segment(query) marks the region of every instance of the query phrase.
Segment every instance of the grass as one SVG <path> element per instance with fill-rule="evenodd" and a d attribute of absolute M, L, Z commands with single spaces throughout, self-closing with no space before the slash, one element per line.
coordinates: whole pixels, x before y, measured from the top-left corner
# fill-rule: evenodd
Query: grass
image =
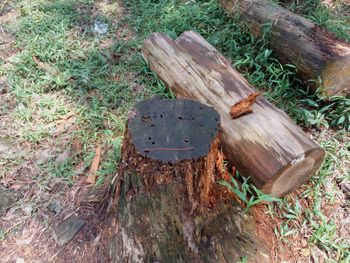
<path fill-rule="evenodd" d="M 254 186 L 249 183 L 249 178 L 245 178 L 240 175 L 237 171 L 236 174 L 230 176 L 232 182 L 223 181 L 225 180 L 220 181 L 219 184 L 228 188 L 232 192 L 241 200 L 242 200 L 245 205 L 244 213 L 248 213 L 249 209 L 258 204 L 265 202 L 281 202 L 281 199 L 272 196 L 268 194 L 265 194 Z M 240 186 L 236 179 L 244 180 Z"/>
<path fill-rule="evenodd" d="M 48 187 L 52 178 L 61 178 L 69 185 L 73 184 L 76 177 L 87 171 L 92 159 L 97 145 L 104 149 L 97 183 L 102 183 L 106 177 L 115 173 L 117 169 L 121 142 L 128 110 L 136 100 L 156 94 L 172 95 L 142 59 L 140 52 L 141 45 L 149 33 L 156 31 L 164 32 L 174 37 L 187 30 L 197 31 L 229 58 L 237 69 L 274 104 L 283 109 L 299 124 L 310 131 L 326 151 L 326 159 L 322 169 L 298 195 L 290 195 L 281 202 L 268 205 L 266 209 L 274 217 L 284 221 L 275 231 L 277 238 L 286 243 L 290 243 L 293 237 L 303 234 L 307 240 L 310 253 L 316 253 L 315 259 L 321 255 L 329 262 L 346 262 L 350 260 L 349 243 L 341 234 L 340 218 L 326 215 L 326 207 L 332 207 L 339 201 L 346 207 L 350 204 L 344 200 L 338 184 L 350 182 L 349 161 L 350 99 L 334 97 L 326 101 L 319 95 L 306 91 L 297 76 L 293 65 L 282 65 L 275 56 L 268 43 L 268 31 L 263 39 L 254 38 L 245 27 L 240 24 L 238 18 L 229 18 L 219 7 L 215 1 L 183 1 L 177 0 L 151 1 L 124 0 L 125 11 L 115 2 L 105 5 L 103 12 L 95 7 L 95 1 L 89 0 L 34 1 L 20 0 L 13 3 L 18 14 L 17 21 L 4 27 L 16 40 L 17 53 L 7 61 L 0 62 L 0 76 L 6 77 L 15 106 L 0 105 L 0 112 L 6 112 L 8 116 L 6 131 L 23 145 L 30 144 L 32 155 L 18 158 L 10 164 L 14 166 L 34 156 L 36 152 L 48 147 L 53 150 L 47 161 L 37 165 L 38 173 L 35 178 L 42 188 Z M 349 41 L 347 17 L 335 15 L 317 1 L 313 0 L 288 7 L 311 19 Z M 81 142 L 82 148 L 79 153 L 72 154 L 57 166 L 56 159 L 59 154 L 70 148 L 76 142 Z M 248 185 L 245 189 L 236 187 L 250 205 L 262 202 L 266 198 L 257 192 L 254 200 L 248 199 L 253 190 Z M 96 19 L 108 23 L 108 34 L 100 35 L 93 32 L 93 24 Z M 5 231 L 1 230 L 0 239 L 4 239 Z M 12 169 L 8 162 L 7 173 Z M 142 91 L 135 93 L 135 87 Z"/>
<path fill-rule="evenodd" d="M 159 3 L 154 3 L 150 1 L 136 1 L 128 0 L 124 2 L 129 6 L 134 16 L 127 22 L 133 25 L 134 30 L 141 38 L 140 43 L 151 32 L 157 31 L 164 32 L 174 37 L 186 30 L 194 30 L 202 35 L 213 45 L 230 58 L 236 68 L 240 70 L 254 86 L 263 91 L 266 96 L 278 106 L 284 109 L 298 122 L 306 125 L 318 127 L 337 127 L 350 129 L 350 114 L 349 110 L 350 100 L 345 98 L 335 97 L 326 102 L 320 95 L 309 94 L 302 86 L 295 73 L 294 65 L 282 65 L 273 56 L 268 44 L 268 31 L 264 39 L 256 39 L 238 22 L 238 18 L 231 19 L 212 1 L 201 1 L 197 3 L 178 1 L 163 1 Z M 226 23 L 229 19 L 232 23 Z"/>
<path fill-rule="evenodd" d="M 331 9 L 329 8 L 318 0 L 308 0 L 304 1 L 298 1 L 298 4 L 293 3 L 285 6 L 292 11 L 299 14 L 303 15 L 322 27 L 326 28 L 333 33 L 339 37 L 350 43 L 350 25 L 349 21 L 350 17 L 350 7 L 346 3 L 346 1 L 334 1 L 334 7 Z"/>
<path fill-rule="evenodd" d="M 17 4 L 20 15 L 17 23 L 7 28 L 16 36 L 17 45 L 21 52 L 11 59 L 11 68 L 0 68 L 1 75 L 7 75 L 9 85 L 18 105 L 12 113 L 20 140 L 32 143 L 38 143 L 55 134 L 55 123 L 67 119 L 70 115 L 74 116 L 76 128 L 73 135 L 65 145 L 77 140 L 83 144 L 84 154 L 78 157 L 89 162 L 93 149 L 90 148 L 96 143 L 103 145 L 119 143 L 124 127 L 127 110 L 136 98 L 129 83 L 125 80 L 124 75 L 132 72 L 130 67 L 124 66 L 130 61 L 126 55 L 117 59 L 113 57 L 115 50 L 113 45 L 101 49 L 101 43 L 108 39 L 113 39 L 113 31 L 118 26 L 110 21 L 110 33 L 102 36 L 93 34 L 91 25 L 96 18 L 101 20 L 102 15 L 97 13 L 93 14 L 88 11 L 92 8 L 93 1 L 59 1 L 55 2 L 43 1 L 21 1 Z M 101 169 L 100 174 L 104 175 L 115 172 L 116 166 L 111 165 L 111 158 L 107 158 Z M 53 169 L 54 163 L 49 171 L 54 176 L 69 174 L 66 170 L 73 165 L 75 160 L 71 160 L 70 164 L 57 170 Z M 109 150 L 106 156 L 114 156 L 113 150 Z M 57 146 L 63 143 L 58 136 Z M 122 81 L 115 81 L 117 77 Z"/>

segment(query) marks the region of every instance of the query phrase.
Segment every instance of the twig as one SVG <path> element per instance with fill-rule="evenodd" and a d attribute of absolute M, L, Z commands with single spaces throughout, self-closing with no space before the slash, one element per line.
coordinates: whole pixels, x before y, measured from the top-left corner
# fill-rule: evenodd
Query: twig
<path fill-rule="evenodd" d="M 87 183 L 94 184 L 96 181 L 96 173 L 98 169 L 101 157 L 101 148 L 99 147 L 97 147 L 95 151 L 95 155 L 92 161 L 88 177 L 87 178 Z"/>

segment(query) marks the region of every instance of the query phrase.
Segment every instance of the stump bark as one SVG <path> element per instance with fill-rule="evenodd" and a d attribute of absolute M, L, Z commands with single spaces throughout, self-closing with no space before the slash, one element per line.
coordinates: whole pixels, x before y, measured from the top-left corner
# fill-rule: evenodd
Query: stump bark
<path fill-rule="evenodd" d="M 323 29 L 309 20 L 291 12 L 272 1 L 268 0 L 219 0 L 223 7 L 231 14 L 239 14 L 240 19 L 249 27 L 252 33 L 258 36 L 262 36 L 267 25 L 270 25 L 270 31 L 271 35 L 270 44 L 275 53 L 282 62 L 295 64 L 301 77 L 307 81 L 313 79 L 317 83 L 320 78 L 323 92 L 327 96 L 340 95 L 350 96 L 350 44 L 337 38 L 328 31 Z M 309 85 L 316 87 L 319 85 Z"/>
<path fill-rule="evenodd" d="M 216 166 L 218 150 L 217 136 L 220 118 L 214 109 L 191 100 L 160 100 L 156 99 L 139 103 L 131 112 L 122 150 L 122 159 L 115 184 L 116 188 L 115 200 L 116 208 L 113 214 L 116 230 L 110 244 L 111 262 L 177 262 L 236 262 L 246 256 L 252 262 L 269 262 L 269 255 L 264 243 L 256 236 L 255 227 L 247 217 L 242 217 L 242 212 L 239 205 L 230 200 L 227 190 L 216 183 L 221 179 Z"/>
<path fill-rule="evenodd" d="M 230 64 L 221 54 L 198 34 L 190 31 L 184 33 L 174 41 L 164 34 L 160 33 L 154 33 L 145 41 L 142 49 L 143 55 L 150 67 L 178 97 L 193 99 L 215 108 L 221 116 L 221 144 L 229 161 L 245 176 L 249 176 L 254 184 L 265 192 L 278 196 L 283 196 L 299 186 L 318 170 L 322 163 L 324 156 L 324 151 L 311 139 L 282 111 L 278 109 L 260 95 L 252 106 L 253 113 L 232 120 L 230 113 L 230 107 L 257 92 Z"/>

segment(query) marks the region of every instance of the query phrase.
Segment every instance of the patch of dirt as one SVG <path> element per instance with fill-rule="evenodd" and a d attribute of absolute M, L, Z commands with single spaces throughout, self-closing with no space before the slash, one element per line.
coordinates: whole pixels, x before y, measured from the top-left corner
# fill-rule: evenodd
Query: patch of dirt
<path fill-rule="evenodd" d="M 17 124 L 14 120 L 13 110 L 18 106 L 16 101 L 10 93 L 0 94 L 0 99 L 7 104 L 3 111 L 0 104 L 0 155 L 0 165 L 7 169 L 0 169 L 0 184 L 13 190 L 21 196 L 17 203 L 0 218 L 0 229 L 4 232 L 5 238 L 0 243 L 0 257 L 6 262 L 16 262 L 19 258 L 29 262 L 43 262 L 44 258 L 49 260 L 44 262 L 104 262 L 107 257 L 99 238 L 99 232 L 103 225 L 105 214 L 100 206 L 82 202 L 89 185 L 86 184 L 85 169 L 79 161 L 75 167 L 75 175 L 71 180 L 74 186 L 69 186 L 66 181 L 65 174 L 60 177 L 50 177 L 44 168 L 50 161 L 58 167 L 61 164 L 55 164 L 54 160 L 59 158 L 64 159 L 61 154 L 68 151 L 70 156 L 74 155 L 79 156 L 80 146 L 72 139 L 74 133 L 78 128 L 75 124 L 75 111 L 69 112 L 48 124 L 51 130 L 52 140 L 46 139 L 34 144 L 21 140 Z M 56 242 L 54 236 L 54 229 L 68 216 L 73 213 L 78 214 L 86 223 L 74 239 L 62 248 Z M 44 98 L 32 99 L 33 108 L 40 103 L 40 99 L 57 98 L 57 94 L 44 94 Z M 61 208 L 58 213 L 49 208 L 53 201 L 57 202 Z M 1 151 L 2 147 L 7 152 Z M 67 160 L 59 160 L 63 162 Z"/>
<path fill-rule="evenodd" d="M 23 188 L 19 190 L 24 196 L 21 200 L 21 206 L 12 208 L 2 219 L 1 229 L 6 229 L 7 233 L 7 238 L 1 244 L 1 248 L 0 257 L 6 261 L 3 262 L 13 262 L 20 258 L 24 259 L 27 262 L 42 262 L 43 258 L 48 260 L 46 262 L 107 262 L 107 254 L 100 242 L 99 235 L 103 225 L 105 212 L 100 207 L 81 202 L 86 190 L 85 177 L 75 178 L 75 185 L 70 188 L 63 184 L 60 184 L 59 191 L 55 192 L 48 190 L 38 190 L 34 181 L 31 190 Z M 84 226 L 70 243 L 61 247 L 56 243 L 54 236 L 54 229 L 67 217 L 73 213 L 78 214 L 86 223 Z M 49 209 L 48 204 L 53 200 L 63 208 L 57 214 Z M 40 200 L 35 200 L 35 206 L 31 202 L 36 196 L 40 196 Z"/>
<path fill-rule="evenodd" d="M 94 1 L 94 13 L 96 14 L 100 13 L 108 17 L 113 17 L 114 22 L 118 22 L 118 20 L 123 18 L 124 14 L 125 14 L 123 5 L 119 2 L 118 1 L 102 0 L 96 0 L 98 1 Z"/>
<path fill-rule="evenodd" d="M 14 47 L 15 43 L 15 38 L 9 33 L 7 27 L 6 29 L 6 25 L 7 25 L 15 21 L 16 21 L 17 16 L 17 12 L 13 9 L 7 12 L 0 13 L 0 60 L 1 60 L 5 61 L 16 53 L 16 51 Z"/>

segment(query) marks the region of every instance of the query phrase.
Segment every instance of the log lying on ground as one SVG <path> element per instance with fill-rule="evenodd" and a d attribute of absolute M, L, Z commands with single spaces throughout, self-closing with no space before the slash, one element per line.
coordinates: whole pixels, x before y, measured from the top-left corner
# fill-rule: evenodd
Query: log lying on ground
<path fill-rule="evenodd" d="M 310 80 L 312 79 L 317 81 L 321 78 L 324 94 L 329 96 L 338 95 L 350 96 L 350 44 L 340 40 L 330 33 L 304 18 L 289 11 L 270 0 L 219 0 L 223 7 L 228 10 L 231 14 L 239 14 L 240 18 L 250 29 L 252 33 L 258 36 L 262 36 L 267 25 L 271 25 L 270 34 L 271 32 L 271 47 L 282 62 L 296 64 L 301 77 L 305 80 Z M 316 87 L 319 85 L 310 85 Z"/>
<path fill-rule="evenodd" d="M 215 48 L 208 43 L 199 35 L 193 32 L 185 32 L 174 41 L 164 34 L 160 33 L 154 33 L 145 41 L 142 50 L 144 58 L 148 61 L 150 67 L 178 97 L 194 99 L 213 107 L 220 113 L 222 126 L 221 141 L 226 156 L 243 175 L 249 176 L 254 184 L 265 192 L 278 196 L 283 196 L 302 184 L 319 169 L 324 157 L 324 151 L 312 140 L 283 112 L 275 107 L 260 95 L 253 105 L 253 113 L 238 118 L 233 120 L 229 114 L 231 106 L 252 94 L 256 92 L 248 83 Z"/>
<path fill-rule="evenodd" d="M 218 113 L 212 108 L 191 100 L 172 100 L 156 99 L 139 103 L 131 112 L 122 150 L 122 157 L 116 182 L 117 188 L 115 200 L 118 205 L 114 215 L 117 223 L 116 232 L 112 238 L 110 249 L 111 262 L 177 262 L 218 262 L 222 263 L 237 262 L 245 256 L 251 262 L 270 262 L 270 257 L 264 243 L 261 242 L 255 231 L 255 226 L 242 217 L 242 211 L 238 204 L 229 199 L 226 187 L 218 186 L 217 181 L 221 179 L 216 163 L 218 152 L 217 136 L 220 120 Z"/>

